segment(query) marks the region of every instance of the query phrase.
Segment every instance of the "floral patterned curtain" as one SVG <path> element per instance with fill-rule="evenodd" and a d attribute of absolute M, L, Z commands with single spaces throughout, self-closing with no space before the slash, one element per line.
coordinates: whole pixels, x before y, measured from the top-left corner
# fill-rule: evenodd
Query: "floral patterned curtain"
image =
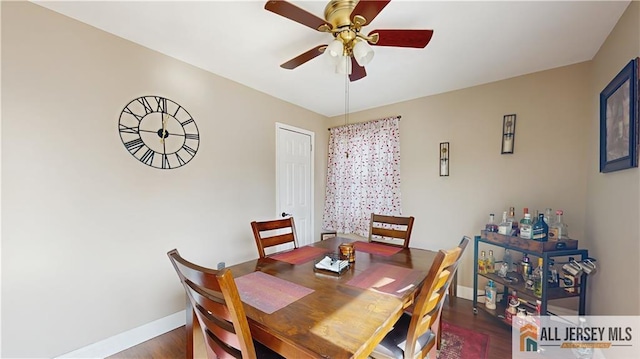
<path fill-rule="evenodd" d="M 370 122 L 354 124 L 330 129 L 327 177 L 323 227 L 343 233 L 354 233 L 364 236 L 368 236 L 371 213 L 401 215 L 399 118 L 395 117 Z"/>

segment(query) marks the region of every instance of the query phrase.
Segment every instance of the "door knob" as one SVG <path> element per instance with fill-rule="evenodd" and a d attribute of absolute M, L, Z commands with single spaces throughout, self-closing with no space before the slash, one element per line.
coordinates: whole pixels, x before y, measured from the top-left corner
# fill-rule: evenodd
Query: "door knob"
<path fill-rule="evenodd" d="M 289 216 L 291 216 L 291 214 L 284 212 L 282 212 L 281 215 L 283 218 Z"/>

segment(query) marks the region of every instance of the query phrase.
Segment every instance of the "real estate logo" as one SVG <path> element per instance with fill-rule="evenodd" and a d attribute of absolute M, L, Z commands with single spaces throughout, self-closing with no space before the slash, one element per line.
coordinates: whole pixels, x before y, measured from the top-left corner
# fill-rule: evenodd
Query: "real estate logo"
<path fill-rule="evenodd" d="M 640 316 L 531 316 L 524 320 L 515 319 L 512 323 L 512 354 L 514 359 L 571 358 L 637 358 L 640 347 Z"/>
<path fill-rule="evenodd" d="M 528 323 L 521 327 L 520 328 L 520 352 L 536 352 L 538 349 L 538 345 L 537 341 L 538 335 L 538 327 L 532 324 Z"/>

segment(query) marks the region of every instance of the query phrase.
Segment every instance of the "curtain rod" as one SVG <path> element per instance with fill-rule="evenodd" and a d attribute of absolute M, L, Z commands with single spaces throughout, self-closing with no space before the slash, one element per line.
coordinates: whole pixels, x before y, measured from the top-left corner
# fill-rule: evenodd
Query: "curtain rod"
<path fill-rule="evenodd" d="M 352 125 L 353 123 L 352 124 L 336 126 L 328 128 L 328 130 L 330 130 L 334 128 L 336 128 Z M 396 116 L 386 117 L 389 118 L 394 117 L 400 120 L 402 117 L 402 115 L 398 115 Z M 373 121 L 378 121 L 376 120 L 370 120 Z M 367 122 L 369 122 L 368 120 Z"/>

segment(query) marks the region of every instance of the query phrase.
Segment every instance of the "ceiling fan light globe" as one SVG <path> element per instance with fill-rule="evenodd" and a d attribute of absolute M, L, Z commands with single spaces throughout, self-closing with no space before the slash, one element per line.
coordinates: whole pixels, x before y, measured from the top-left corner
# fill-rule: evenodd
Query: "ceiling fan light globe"
<path fill-rule="evenodd" d="M 325 51 L 330 57 L 337 58 L 343 55 L 344 50 L 344 46 L 342 42 L 341 41 L 336 39 L 331 42 L 327 47 Z"/>
<path fill-rule="evenodd" d="M 342 56 L 332 56 L 330 52 L 327 48 L 322 56 L 324 60 L 330 66 L 337 66 L 340 58 Z"/>
<path fill-rule="evenodd" d="M 339 59 L 338 63 L 336 66 L 336 73 L 343 75 L 349 75 L 352 73 L 352 69 L 351 58 L 348 56 L 341 56 Z"/>
<path fill-rule="evenodd" d="M 372 48 L 364 41 L 358 41 L 355 45 L 353 49 L 353 55 L 359 65 L 363 67 L 368 64 L 372 60 L 374 56 L 374 52 Z"/>

